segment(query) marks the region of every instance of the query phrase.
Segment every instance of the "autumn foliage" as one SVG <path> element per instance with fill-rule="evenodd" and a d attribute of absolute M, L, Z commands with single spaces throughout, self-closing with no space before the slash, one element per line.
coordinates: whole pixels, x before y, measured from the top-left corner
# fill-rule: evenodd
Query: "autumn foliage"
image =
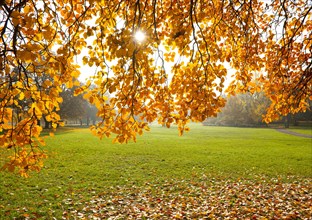
<path fill-rule="evenodd" d="M 190 121 L 202 121 L 210 116 L 214 116 L 225 103 L 224 94 L 233 94 L 246 91 L 253 92 L 262 90 L 273 101 L 263 119 L 268 123 L 282 115 L 304 111 L 311 96 L 312 4 L 305 0 L 292 1 L 286 0 L 259 1 L 217 0 L 210 1 L 196 0 L 126 0 L 97 1 L 93 0 L 0 0 L 0 142 L 1 150 L 14 149 L 9 162 L 4 165 L 4 169 L 13 170 L 17 167 L 22 175 L 27 175 L 28 170 L 39 170 L 46 155 L 40 147 L 45 144 L 40 134 L 42 130 L 39 122 L 44 116 L 55 129 L 60 120 L 58 113 L 61 100 L 60 94 L 62 85 L 68 88 L 78 85 L 79 66 L 86 65 L 97 69 L 85 85 L 76 90 L 76 94 L 85 93 L 84 97 L 97 107 L 99 116 L 102 120 L 90 129 L 100 137 L 115 135 L 115 141 L 122 143 L 135 140 L 137 135 L 148 129 L 148 123 L 156 120 L 169 128 L 171 124 L 177 124 L 181 135 L 188 128 L 186 124 Z M 134 35 L 139 30 L 146 34 L 144 41 L 136 41 Z M 231 81 L 230 85 L 225 87 L 227 81 Z"/>

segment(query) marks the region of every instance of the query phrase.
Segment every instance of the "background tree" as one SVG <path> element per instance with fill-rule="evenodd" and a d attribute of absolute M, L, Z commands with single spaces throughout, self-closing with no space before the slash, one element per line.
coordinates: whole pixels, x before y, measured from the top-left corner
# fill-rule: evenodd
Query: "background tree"
<path fill-rule="evenodd" d="M 89 104 L 88 103 L 87 101 L 83 99 L 82 95 L 74 95 L 74 92 L 75 88 L 73 88 L 67 89 L 67 88 L 60 94 L 63 99 L 63 101 L 60 106 L 60 111 L 58 112 L 60 115 L 62 119 L 80 119 L 86 114 L 87 110 L 85 106 Z"/>
<path fill-rule="evenodd" d="M 87 120 L 86 124 L 87 122 L 87 126 L 91 125 L 89 124 L 95 125 L 96 123 L 96 122 L 101 118 L 97 117 L 97 108 L 95 106 L 88 103 L 86 104 L 88 104 L 87 107 L 87 111 L 86 116 Z"/>
<path fill-rule="evenodd" d="M 221 109 L 216 118 L 209 118 L 204 121 L 203 125 L 219 125 L 240 126 L 262 126 L 266 123 L 263 122 L 263 116 L 265 115 L 266 111 L 270 104 L 270 100 L 266 97 L 263 92 L 257 92 L 253 94 L 249 93 L 239 94 L 227 98 L 225 107 Z"/>
<path fill-rule="evenodd" d="M 222 110 L 222 115 L 220 120 L 219 121 L 220 124 L 223 125 L 227 125 L 238 126 L 244 124 L 244 123 L 248 117 L 249 116 L 246 110 L 247 110 L 244 102 L 241 98 L 243 97 L 235 96 L 233 96 L 228 99 L 226 104 L 224 108 Z"/>
<path fill-rule="evenodd" d="M 222 95 L 225 90 L 224 83 L 227 79 L 228 67 L 235 70 L 232 82 L 226 92 L 232 94 L 249 91 L 254 92 L 262 88 L 265 94 L 273 101 L 267 112 L 265 120 L 269 122 L 289 113 L 304 111 L 311 96 L 311 43 L 312 35 L 311 2 L 304 0 L 293 1 L 287 0 L 257 1 L 221 0 L 204 1 L 198 0 L 127 0 L 98 1 L 90 0 L 32 0 L 2 0 L 0 4 L 0 101 L 0 145 L 4 149 L 11 148 L 16 151 L 4 168 L 11 170 L 18 166 L 21 174 L 26 175 L 28 170 L 39 170 L 41 165 L 38 161 L 46 156 L 38 146 L 43 142 L 39 137 L 41 129 L 37 122 L 45 115 L 55 128 L 60 118 L 57 113 L 62 100 L 60 96 L 62 84 L 66 84 L 67 88 L 71 88 L 79 74 L 73 59 L 85 48 L 89 55 L 83 57 L 83 65 L 97 66 L 97 71 L 93 78 L 84 86 L 77 90 L 77 93 L 86 92 L 89 102 L 97 107 L 99 116 L 102 120 L 91 129 L 101 137 L 116 133 L 115 140 L 121 143 L 136 139 L 136 134 L 148 129 L 147 123 L 156 120 L 168 126 L 173 123 L 177 124 L 181 135 L 186 128 L 187 121 L 201 121 L 210 116 L 214 116 L 226 102 Z M 29 108 L 21 121 L 12 125 L 12 105 L 19 99 L 30 99 Z M 34 79 L 42 76 L 44 72 L 54 80 L 38 84 Z M 139 42 L 134 38 L 138 30 L 145 34 L 145 40 Z M 253 82 L 256 71 L 262 73 L 258 77 L 259 85 Z M 48 94 L 41 92 L 50 87 Z M 173 67 L 168 69 L 167 62 Z M 91 89 L 93 83 L 96 87 Z M 107 92 L 111 98 L 106 97 Z"/>
<path fill-rule="evenodd" d="M 93 125 L 97 119 L 97 109 L 86 100 L 83 98 L 83 94 L 75 95 L 74 91 L 78 88 L 76 87 L 72 87 L 74 88 L 64 88 L 60 95 L 62 97 L 63 101 L 60 105 L 60 109 L 58 112 L 62 119 L 69 120 L 77 120 L 77 118 L 80 122 L 81 126 L 84 120 L 85 121 L 88 127 L 90 123 L 90 120 Z"/>

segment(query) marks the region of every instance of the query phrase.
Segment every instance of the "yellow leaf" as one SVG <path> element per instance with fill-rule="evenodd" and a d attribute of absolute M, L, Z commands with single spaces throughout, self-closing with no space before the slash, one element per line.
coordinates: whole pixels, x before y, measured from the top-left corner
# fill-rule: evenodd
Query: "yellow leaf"
<path fill-rule="evenodd" d="M 19 95 L 19 100 L 24 100 L 25 96 L 23 92 L 22 91 Z"/>
<path fill-rule="evenodd" d="M 83 63 L 83 65 L 86 65 L 88 62 L 88 57 L 84 56 L 82 59 Z"/>
<path fill-rule="evenodd" d="M 45 141 L 41 138 L 39 138 L 37 139 L 39 143 L 43 146 L 47 145 L 46 144 Z"/>
<path fill-rule="evenodd" d="M 75 71 L 72 71 L 71 75 L 76 78 L 78 78 L 80 76 L 80 72 L 77 70 L 73 70 Z"/>
<path fill-rule="evenodd" d="M 52 120 L 51 117 L 51 115 L 46 115 L 45 120 L 49 122 Z"/>
<path fill-rule="evenodd" d="M 30 9 L 30 6 L 28 5 L 26 5 L 23 10 L 25 14 L 26 12 L 26 14 L 29 13 Z"/>
<path fill-rule="evenodd" d="M 20 14 L 18 11 L 13 11 L 11 14 L 12 18 L 12 22 L 14 26 L 17 26 L 19 24 L 19 20 Z"/>

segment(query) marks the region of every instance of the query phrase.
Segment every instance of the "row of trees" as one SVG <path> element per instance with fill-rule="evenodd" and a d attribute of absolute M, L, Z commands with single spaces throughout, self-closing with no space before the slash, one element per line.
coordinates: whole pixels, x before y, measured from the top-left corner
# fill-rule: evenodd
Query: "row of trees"
<path fill-rule="evenodd" d="M 269 98 L 267 98 L 263 92 L 256 92 L 254 93 L 245 93 L 227 97 L 227 101 L 225 107 L 222 108 L 216 117 L 208 117 L 203 123 L 204 125 L 233 126 L 257 127 L 258 126 L 266 126 L 268 125 L 262 120 L 271 102 Z M 97 108 L 89 103 L 86 99 L 83 98 L 83 94 L 75 95 L 75 90 L 79 87 L 67 88 L 64 87 L 60 95 L 63 100 L 60 105 L 60 109 L 58 112 L 62 120 L 67 124 L 78 124 L 81 126 L 84 124 L 88 126 L 92 124 L 94 126 L 99 119 L 97 116 Z M 309 108 L 307 111 L 294 114 L 289 114 L 285 116 L 281 116 L 275 123 L 284 124 L 286 128 L 291 124 L 296 126 L 301 122 L 308 122 L 312 120 L 312 102 L 310 101 Z M 50 122 L 43 115 L 44 128 L 48 129 L 52 127 Z M 27 103 L 23 104 L 19 103 L 27 109 Z M 21 115 L 16 111 L 16 117 Z M 19 118 L 20 121 L 22 118 Z"/>
<path fill-rule="evenodd" d="M 266 111 L 270 104 L 270 100 L 261 92 L 258 92 L 253 94 L 249 93 L 242 94 L 238 94 L 235 96 L 231 96 L 227 98 L 227 102 L 224 108 L 222 108 L 220 114 L 219 112 L 216 118 L 209 118 L 203 122 L 206 124 L 220 125 L 239 126 L 260 126 L 264 124 L 263 119 L 263 115 L 265 115 Z"/>
<path fill-rule="evenodd" d="M 271 100 L 265 96 L 264 92 L 257 92 L 255 93 L 250 93 L 238 94 L 234 96 L 227 97 L 227 101 L 225 107 L 223 107 L 216 117 L 211 117 L 207 119 L 202 123 L 205 125 L 235 126 L 251 127 L 266 126 L 269 125 L 263 120 L 268 108 L 271 104 Z M 289 114 L 285 116 L 280 116 L 279 120 L 277 120 L 273 123 L 281 124 L 288 128 L 290 124 L 299 125 L 299 123 L 311 123 L 312 119 L 312 103 L 310 100 L 308 110 L 304 112 L 300 112 L 295 114 Z"/>
<path fill-rule="evenodd" d="M 60 97 L 61 99 L 59 107 L 55 111 L 59 114 L 61 122 L 62 120 L 65 123 L 71 123 L 75 122 L 81 125 L 85 124 L 88 126 L 91 124 L 95 124 L 98 119 L 96 115 L 97 114 L 97 110 L 95 106 L 91 104 L 85 99 L 83 97 L 84 94 L 75 94 L 75 90 L 79 87 L 76 86 L 69 88 L 64 85 L 61 88 Z M 14 125 L 19 123 L 26 117 L 30 107 L 31 99 L 21 99 L 25 94 L 17 94 L 19 97 L 17 101 L 10 106 L 12 113 L 13 117 L 11 123 Z M 38 125 L 42 126 L 43 128 L 48 129 L 53 128 L 50 114 L 49 113 L 43 114 L 41 120 L 38 120 Z M 46 74 L 44 74 L 39 79 L 33 78 L 40 84 L 52 84 L 53 79 L 49 78 Z M 53 87 L 47 87 L 41 90 L 41 94 L 48 94 L 53 91 Z"/>

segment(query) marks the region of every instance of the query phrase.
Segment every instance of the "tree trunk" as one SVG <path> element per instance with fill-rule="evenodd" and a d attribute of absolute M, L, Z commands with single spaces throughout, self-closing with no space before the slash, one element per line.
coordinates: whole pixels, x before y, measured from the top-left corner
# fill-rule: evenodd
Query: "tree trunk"
<path fill-rule="evenodd" d="M 284 117 L 284 124 L 285 128 L 289 128 L 290 124 L 291 116 L 291 114 L 288 114 L 288 115 Z"/>

